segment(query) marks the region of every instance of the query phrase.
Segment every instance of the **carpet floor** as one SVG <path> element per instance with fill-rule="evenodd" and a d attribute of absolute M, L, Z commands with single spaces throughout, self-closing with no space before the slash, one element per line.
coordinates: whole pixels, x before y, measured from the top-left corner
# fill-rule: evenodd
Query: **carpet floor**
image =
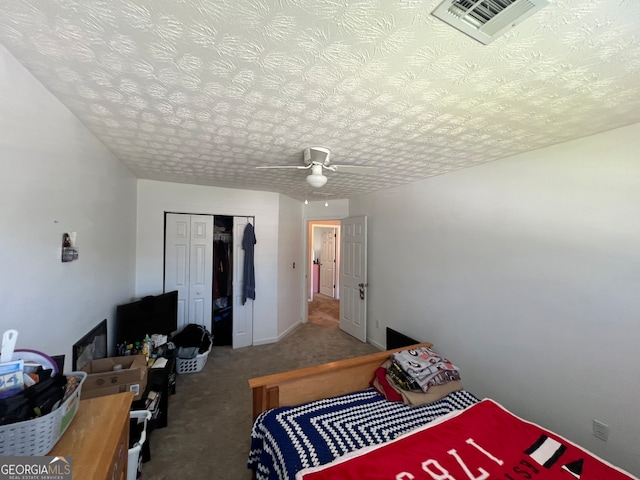
<path fill-rule="evenodd" d="M 311 322 L 332 322 L 326 326 L 335 326 L 335 322 L 339 322 L 340 308 L 340 304 L 339 300 L 315 292 L 312 302 L 309 302 L 308 309 L 308 316 Z"/>
<path fill-rule="evenodd" d="M 175 395 L 170 397 L 167 428 L 152 431 L 150 440 L 151 460 L 143 465 L 142 480 L 188 479 L 251 480 L 251 472 L 246 467 L 252 422 L 252 396 L 247 382 L 249 378 L 300 368 L 375 352 L 377 347 L 363 343 L 340 330 L 335 311 L 340 302 L 321 295 L 314 295 L 314 302 L 309 303 L 309 322 L 301 325 L 278 343 L 236 349 L 226 346 L 214 346 L 203 370 L 199 373 L 178 375 Z"/>

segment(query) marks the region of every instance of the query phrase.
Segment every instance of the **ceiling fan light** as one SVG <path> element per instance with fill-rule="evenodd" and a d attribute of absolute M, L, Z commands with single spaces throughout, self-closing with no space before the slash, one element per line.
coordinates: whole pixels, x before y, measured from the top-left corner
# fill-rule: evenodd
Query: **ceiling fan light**
<path fill-rule="evenodd" d="M 311 174 L 306 177 L 306 179 L 307 183 L 311 186 L 317 188 L 324 186 L 327 182 L 327 178 L 325 175 L 319 174 Z"/>

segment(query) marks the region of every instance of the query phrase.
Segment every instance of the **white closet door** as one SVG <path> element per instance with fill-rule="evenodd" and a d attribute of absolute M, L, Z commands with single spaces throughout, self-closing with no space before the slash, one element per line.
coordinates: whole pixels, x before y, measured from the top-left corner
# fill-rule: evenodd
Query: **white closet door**
<path fill-rule="evenodd" d="M 165 279 L 164 288 L 166 292 L 178 290 L 178 328 L 182 327 L 188 323 L 189 275 L 190 259 L 189 255 L 190 249 L 190 239 L 191 223 L 189 215 L 177 214 L 166 214 L 165 241 Z"/>
<path fill-rule="evenodd" d="M 208 215 L 191 215 L 191 222 L 189 292 L 189 323 L 195 323 L 205 326 L 209 332 L 212 332 L 212 299 L 213 277 L 213 217 Z"/>
<path fill-rule="evenodd" d="M 165 244 L 165 291 L 178 290 L 178 328 L 190 323 L 195 323 L 203 325 L 211 332 L 212 308 L 213 236 L 213 215 L 166 214 Z"/>
<path fill-rule="evenodd" d="M 253 345 L 253 308 L 254 300 L 248 298 L 243 306 L 242 302 L 242 294 L 244 258 L 244 250 L 242 244 L 245 228 L 248 223 L 253 223 L 253 217 L 234 217 L 233 232 L 233 321 L 232 347 L 236 348 Z"/>

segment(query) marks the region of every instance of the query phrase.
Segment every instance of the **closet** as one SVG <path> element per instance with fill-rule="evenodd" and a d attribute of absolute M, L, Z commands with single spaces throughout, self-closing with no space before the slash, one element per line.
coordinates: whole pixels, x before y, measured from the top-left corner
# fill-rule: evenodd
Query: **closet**
<path fill-rule="evenodd" d="M 235 348 L 253 344 L 253 300 L 242 303 L 242 282 L 244 255 L 242 244 L 244 230 L 248 223 L 253 223 L 254 217 L 175 213 L 165 213 L 165 251 L 164 292 L 178 290 L 178 327 L 193 323 L 204 325 L 213 335 L 213 345 L 231 345 Z"/>
<path fill-rule="evenodd" d="M 190 323 L 196 323 L 204 326 L 211 332 L 212 297 L 211 292 L 212 287 L 213 255 L 213 217 L 209 215 L 167 214 L 165 218 L 165 267 L 164 292 L 178 290 L 178 328 Z"/>
<path fill-rule="evenodd" d="M 214 216 L 213 249 L 213 323 L 212 332 L 214 334 L 213 345 L 232 345 L 233 311 L 233 217 L 223 216 Z"/>

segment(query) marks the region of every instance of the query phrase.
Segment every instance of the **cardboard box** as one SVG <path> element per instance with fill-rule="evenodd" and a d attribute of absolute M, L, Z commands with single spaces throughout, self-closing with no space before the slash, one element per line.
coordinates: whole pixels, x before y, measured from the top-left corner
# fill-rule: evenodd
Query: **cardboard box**
<path fill-rule="evenodd" d="M 133 355 L 131 356 L 110 357 L 89 361 L 81 370 L 89 373 L 82 386 L 81 398 L 85 399 L 129 391 L 134 391 L 134 400 L 139 400 L 142 396 L 146 387 L 147 377 L 147 363 L 144 355 Z M 114 370 L 117 365 L 122 368 Z"/>

